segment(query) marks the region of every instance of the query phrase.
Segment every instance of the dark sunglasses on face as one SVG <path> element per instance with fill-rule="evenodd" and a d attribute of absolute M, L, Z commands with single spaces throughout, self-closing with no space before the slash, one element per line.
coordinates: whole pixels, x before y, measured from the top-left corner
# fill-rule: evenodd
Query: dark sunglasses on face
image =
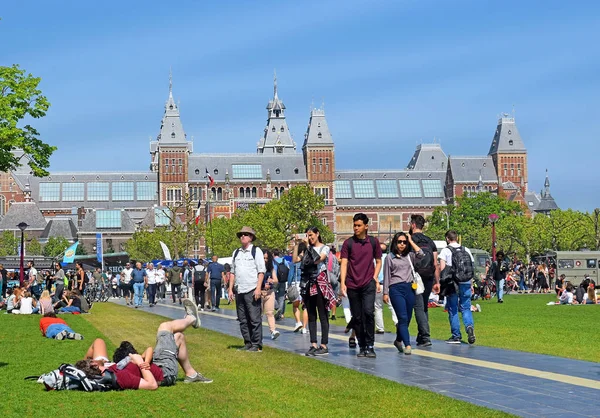
<path fill-rule="evenodd" d="M 408 240 L 398 240 L 398 244 L 401 244 L 406 245 L 407 241 Z"/>
<path fill-rule="evenodd" d="M 250 234 L 248 233 L 242 233 L 241 232 L 240 237 L 246 236 L 250 236 Z"/>

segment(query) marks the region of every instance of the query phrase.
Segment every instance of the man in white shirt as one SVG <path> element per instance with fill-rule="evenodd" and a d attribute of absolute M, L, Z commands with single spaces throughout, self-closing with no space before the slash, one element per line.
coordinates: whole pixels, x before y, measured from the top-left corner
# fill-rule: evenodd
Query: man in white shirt
<path fill-rule="evenodd" d="M 166 276 L 165 271 L 160 263 L 158 264 L 157 265 L 156 273 L 157 289 L 157 298 L 164 302 L 166 291 L 166 283 L 165 285 Z"/>
<path fill-rule="evenodd" d="M 156 303 L 157 280 L 157 276 L 156 271 L 152 263 L 148 263 L 146 269 L 145 284 L 149 303 L 149 307 L 153 307 Z"/>
<path fill-rule="evenodd" d="M 29 267 L 28 276 L 29 280 L 28 281 L 28 285 L 33 295 L 38 300 L 41 295 L 42 291 L 41 282 L 42 284 L 41 276 L 39 276 L 37 270 L 34 266 L 34 260 L 28 262 L 28 269 Z"/>
<path fill-rule="evenodd" d="M 237 282 L 237 293 L 236 298 L 237 314 L 243 339 L 245 345 L 239 350 L 254 352 L 262 352 L 262 324 L 261 293 L 264 276 L 266 270 L 263 253 L 260 248 L 254 247 L 252 243 L 256 238 L 256 232 L 251 227 L 244 227 L 236 234 L 240 241 L 241 247 L 233 252 L 232 259 L 231 274 L 228 293 L 230 300 L 234 297 L 233 288 Z"/>
<path fill-rule="evenodd" d="M 475 343 L 474 325 L 471 309 L 471 305 L 473 265 L 473 256 L 467 248 L 461 246 L 457 241 L 457 233 L 450 229 L 445 236 L 448 245 L 438 255 L 442 277 L 447 278 L 450 282 L 449 286 L 452 290 L 453 285 L 456 290 L 446 293 L 446 306 L 448 313 L 452 336 L 445 342 L 451 344 L 461 344 L 462 337 L 461 334 L 458 313 L 460 311 L 465 329 L 468 335 L 468 343 L 471 344 Z M 461 268 L 452 269 L 453 254 L 457 260 L 462 260 L 465 267 Z M 465 271 L 469 276 L 469 267 L 470 269 L 470 280 L 462 280 L 458 276 L 464 275 Z M 453 283 L 458 283 L 455 287 Z"/>
<path fill-rule="evenodd" d="M 125 268 L 121 271 L 121 275 L 120 286 L 127 305 L 133 304 L 130 300 L 131 290 L 131 283 L 130 283 L 132 271 L 131 265 L 128 261 Z"/>

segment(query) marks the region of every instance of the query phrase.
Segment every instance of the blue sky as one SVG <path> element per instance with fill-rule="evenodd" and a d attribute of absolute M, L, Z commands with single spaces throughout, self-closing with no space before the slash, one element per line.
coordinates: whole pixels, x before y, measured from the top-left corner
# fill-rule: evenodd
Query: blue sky
<path fill-rule="evenodd" d="M 558 206 L 590 211 L 598 205 L 596 167 L 599 145 L 600 56 L 598 52 L 600 3 L 592 1 L 565 2 L 561 1 L 323 1 L 281 2 L 101 1 L 12 2 L 0 9 L 0 65 L 16 64 L 43 79 L 41 87 L 53 105 L 45 119 L 36 122 L 44 141 L 59 147 L 51 160 L 52 171 L 131 171 L 149 168 L 149 138 L 158 135 L 164 103 L 168 95 L 168 74 L 172 66 L 174 90 L 188 138 L 194 137 L 194 152 L 254 152 L 267 120 L 265 107 L 272 94 L 273 68 L 277 69 L 280 98 L 286 103 L 288 123 L 298 145 L 302 143 L 311 103 L 320 106 L 323 101 L 336 146 L 337 169 L 405 168 L 418 143 L 439 140 L 448 155 L 486 155 L 500 113 L 515 110 L 516 121 L 529 153 L 529 188 L 541 190 L 547 167 Z"/>

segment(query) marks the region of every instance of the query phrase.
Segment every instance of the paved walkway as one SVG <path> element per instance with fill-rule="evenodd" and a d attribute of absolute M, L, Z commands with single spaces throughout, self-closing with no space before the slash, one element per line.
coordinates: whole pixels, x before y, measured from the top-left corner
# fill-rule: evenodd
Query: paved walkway
<path fill-rule="evenodd" d="M 347 339 L 342 327 L 332 325 L 330 332 L 329 356 L 314 359 L 324 361 L 408 385 L 415 386 L 461 400 L 525 417 L 600 417 L 600 364 L 562 358 L 466 344 L 450 345 L 434 339 L 432 347 L 422 349 L 414 348 L 411 356 L 400 355 L 393 345 L 395 336 L 389 333 L 376 336 L 377 359 L 362 359 L 356 357 L 356 350 L 348 348 Z M 302 355 L 309 347 L 309 336 L 293 332 L 294 321 L 287 319 L 277 323 L 281 336 L 273 342 L 269 337 L 268 327 L 264 321 L 264 345 Z M 239 326 L 234 311 L 222 309 L 218 312 L 202 312 L 202 324 L 204 328 L 240 338 Z M 146 305 L 142 310 L 171 318 L 180 318 L 184 309 L 169 302 L 150 308 Z M 114 303 L 125 304 L 121 300 Z"/>

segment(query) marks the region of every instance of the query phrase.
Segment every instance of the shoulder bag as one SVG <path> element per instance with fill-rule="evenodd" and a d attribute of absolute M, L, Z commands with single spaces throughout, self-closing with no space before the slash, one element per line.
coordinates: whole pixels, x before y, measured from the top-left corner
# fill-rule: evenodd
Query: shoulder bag
<path fill-rule="evenodd" d="M 413 283 L 416 284 L 415 293 L 416 295 L 420 295 L 425 292 L 424 291 L 424 285 L 421 277 L 420 274 L 415 271 L 410 255 L 408 253 L 407 257 L 409 261 L 413 275 Z"/>

